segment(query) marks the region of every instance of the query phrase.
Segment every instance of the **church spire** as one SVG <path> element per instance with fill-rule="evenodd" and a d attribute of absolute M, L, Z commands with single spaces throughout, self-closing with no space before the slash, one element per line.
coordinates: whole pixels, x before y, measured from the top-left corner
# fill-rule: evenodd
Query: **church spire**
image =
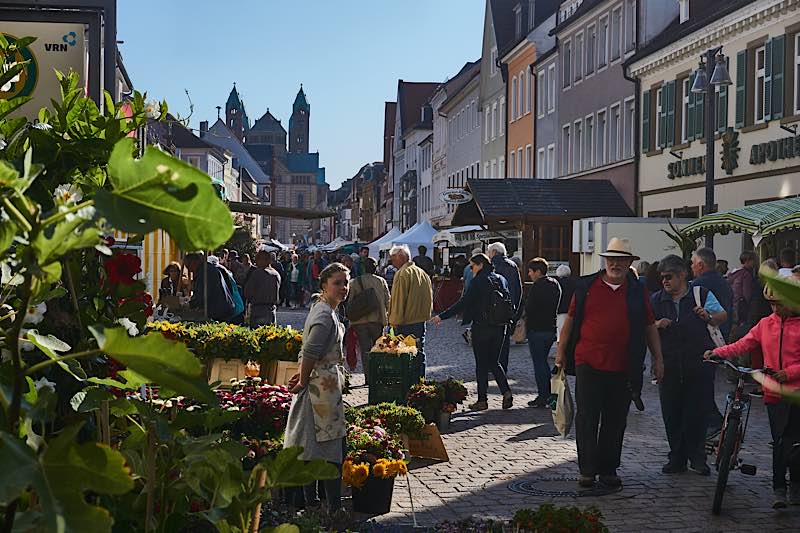
<path fill-rule="evenodd" d="M 289 123 L 289 151 L 292 153 L 298 153 L 305 154 L 309 153 L 309 131 L 310 109 L 302 84 L 301 85 L 293 105 L 293 111 Z"/>
<path fill-rule="evenodd" d="M 304 93 L 302 82 L 300 88 L 296 96 L 293 106 L 293 112 L 297 112 L 299 109 L 303 109 L 306 111 L 306 115 L 310 113 L 310 106 L 307 101 L 305 91 Z"/>
<path fill-rule="evenodd" d="M 233 87 L 228 97 L 225 108 L 226 114 L 226 124 L 234 133 L 240 141 L 243 140 L 250 126 L 245 107 L 236 87 L 236 82 L 234 82 Z"/>

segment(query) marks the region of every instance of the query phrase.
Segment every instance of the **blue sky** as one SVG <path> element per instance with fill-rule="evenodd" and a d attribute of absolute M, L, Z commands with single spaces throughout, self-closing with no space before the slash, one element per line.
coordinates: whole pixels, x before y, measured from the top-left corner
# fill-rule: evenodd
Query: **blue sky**
<path fill-rule="evenodd" d="M 396 100 L 397 79 L 409 81 L 442 81 L 458 72 L 464 63 L 480 57 L 485 0 L 123 0 L 119 2 L 118 37 L 125 64 L 136 88 L 158 99 L 167 99 L 172 112 L 188 115 L 188 103 L 183 89 L 188 89 L 195 108 L 191 123 L 195 128 L 200 120 L 216 120 L 216 105 L 224 106 L 234 80 L 242 95 L 252 123 L 268 109 L 288 127 L 291 106 L 302 82 L 311 106 L 311 151 L 318 150 L 332 189 L 338 188 L 343 180 L 353 176 L 364 163 L 382 159 L 383 102 Z"/>

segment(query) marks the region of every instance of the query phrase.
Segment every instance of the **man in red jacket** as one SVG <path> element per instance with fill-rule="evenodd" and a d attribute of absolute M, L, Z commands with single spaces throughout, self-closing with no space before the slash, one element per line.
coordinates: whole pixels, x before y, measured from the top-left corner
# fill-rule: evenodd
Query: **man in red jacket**
<path fill-rule="evenodd" d="M 767 407 L 773 441 L 773 483 L 774 497 L 773 508 L 778 509 L 787 507 L 786 469 L 790 470 L 789 504 L 800 505 L 800 461 L 797 457 L 800 443 L 800 406 L 787 400 L 781 393 L 800 390 L 800 312 L 778 302 L 767 286 L 764 291 L 764 295 L 771 305 L 774 312 L 760 321 L 738 342 L 705 352 L 706 359 L 714 355 L 727 359 L 758 349 L 762 351 L 764 358 L 764 367 L 772 369 L 775 373 L 770 377 L 765 377 L 764 388 L 764 401 Z M 791 455 L 795 459 L 790 462 Z"/>

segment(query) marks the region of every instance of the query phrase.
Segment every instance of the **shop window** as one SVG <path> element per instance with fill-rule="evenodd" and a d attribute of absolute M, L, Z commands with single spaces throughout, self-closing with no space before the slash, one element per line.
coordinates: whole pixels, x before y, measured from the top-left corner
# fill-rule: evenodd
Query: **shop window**
<path fill-rule="evenodd" d="M 686 206 L 681 208 L 677 208 L 673 210 L 673 218 L 685 218 L 694 219 L 699 218 L 699 207 L 695 206 L 691 207 Z"/>
<path fill-rule="evenodd" d="M 660 210 L 652 211 L 648 212 L 648 217 L 651 218 L 670 218 L 671 216 L 671 212 L 670 208 L 665 210 Z"/>

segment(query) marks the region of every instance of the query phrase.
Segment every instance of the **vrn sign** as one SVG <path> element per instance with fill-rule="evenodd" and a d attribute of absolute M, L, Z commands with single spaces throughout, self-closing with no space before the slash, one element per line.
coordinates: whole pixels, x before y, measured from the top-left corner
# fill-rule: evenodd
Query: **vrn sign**
<path fill-rule="evenodd" d="M 44 44 L 45 51 L 50 52 L 68 52 L 70 48 L 76 46 L 77 42 L 77 33 L 73 31 L 67 33 L 62 36 L 61 42 L 52 42 Z"/>

